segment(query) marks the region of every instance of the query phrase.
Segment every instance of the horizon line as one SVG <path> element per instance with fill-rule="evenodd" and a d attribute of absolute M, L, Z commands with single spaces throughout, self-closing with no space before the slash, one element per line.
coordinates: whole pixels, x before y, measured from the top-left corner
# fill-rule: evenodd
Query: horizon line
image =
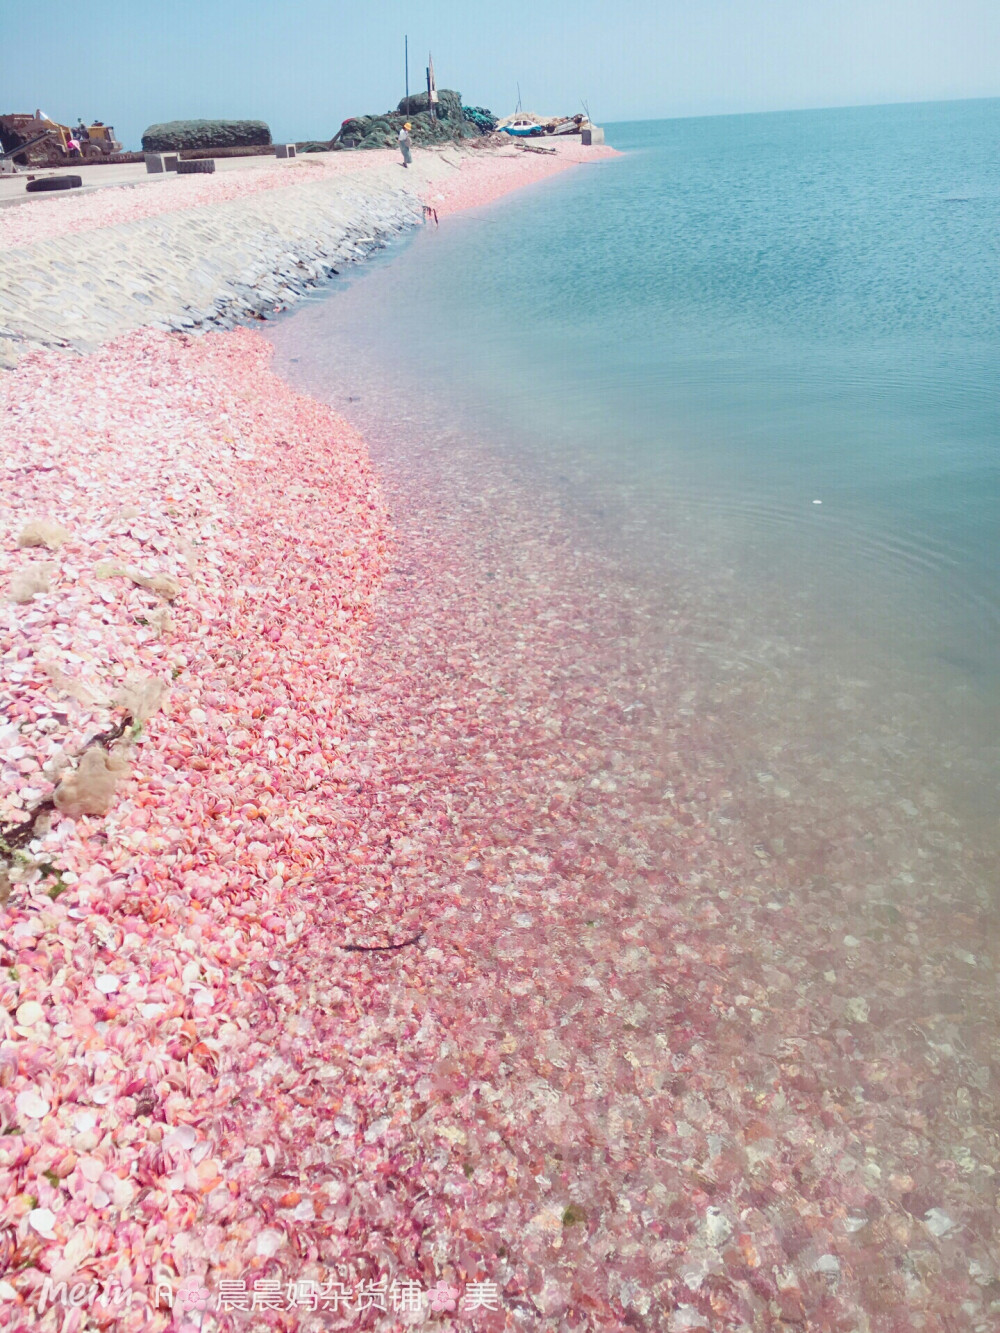
<path fill-rule="evenodd" d="M 672 120 L 734 118 L 738 117 L 789 114 L 804 114 L 812 112 L 831 110 L 861 110 L 879 107 L 946 105 L 956 103 L 1000 101 L 1000 92 L 994 94 L 965 97 L 925 98 L 905 99 L 881 102 L 837 103 L 808 106 L 787 107 L 750 111 L 684 112 L 670 115 L 635 117 L 627 119 L 609 119 L 602 122 L 604 126 L 648 123 Z"/>

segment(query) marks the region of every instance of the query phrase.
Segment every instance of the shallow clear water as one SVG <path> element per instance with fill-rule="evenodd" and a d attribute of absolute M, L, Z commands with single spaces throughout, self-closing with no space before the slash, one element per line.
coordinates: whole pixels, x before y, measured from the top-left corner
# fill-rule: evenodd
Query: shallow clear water
<path fill-rule="evenodd" d="M 391 384 L 390 401 L 433 400 L 430 419 L 473 431 L 548 489 L 591 541 L 614 550 L 638 586 L 687 612 L 686 637 L 702 654 L 715 708 L 726 709 L 726 677 L 756 668 L 767 677 L 767 707 L 749 710 L 741 689 L 733 689 L 729 736 L 755 765 L 778 746 L 837 760 L 840 784 L 872 792 L 861 756 L 852 774 L 850 740 L 863 755 L 891 730 L 896 758 L 879 753 L 881 796 L 947 811 L 962 835 L 991 853 L 1000 746 L 1000 580 L 998 576 L 998 265 L 1000 100 L 659 122 L 612 127 L 609 138 L 626 156 L 554 180 L 431 233 L 325 305 L 307 312 L 310 349 L 299 361 L 341 388 L 362 408 Z"/>
<path fill-rule="evenodd" d="M 481 964 L 481 1011 L 523 1051 L 504 1067 L 512 1133 L 545 1143 L 532 1111 L 536 1052 L 556 1049 L 569 1105 L 590 1124 L 579 1163 L 561 1142 L 533 1181 L 566 1180 L 570 1198 L 603 1219 L 591 1256 L 515 1253 L 511 1269 L 576 1291 L 584 1273 L 640 1327 L 698 1328 L 697 1301 L 724 1327 L 787 1328 L 799 1301 L 762 1286 L 704 1231 L 715 1209 L 770 1240 L 774 1274 L 799 1272 L 805 1309 L 825 1327 L 922 1328 L 993 1328 L 1000 1274 L 986 1251 L 995 1232 L 997 779 L 1000 768 L 997 541 L 996 245 L 1000 101 L 613 126 L 623 157 L 565 175 L 429 230 L 271 328 L 279 371 L 346 414 L 368 437 L 397 525 L 394 565 L 368 663 L 371 711 L 413 772 L 446 795 L 450 814 L 474 826 L 494 883 L 456 834 L 441 839 L 444 882 L 466 885 L 447 928 Z M 623 1026 L 592 1014 L 573 989 L 599 963 L 601 991 L 623 1006 Z M 441 709 L 458 721 L 439 754 L 424 726 Z M 733 1283 L 731 1323 L 703 1275 Z M 524 1195 L 508 1226 L 516 1237 L 541 1204 Z M 542 1327 L 624 1327 L 599 1315 Z M 433 997 L 440 1010 L 469 1003 L 463 992 Z M 512 931 L 515 901 L 533 929 Z M 492 747 L 472 761 L 481 727 Z M 836 1254 L 844 1279 L 826 1283 Z"/>

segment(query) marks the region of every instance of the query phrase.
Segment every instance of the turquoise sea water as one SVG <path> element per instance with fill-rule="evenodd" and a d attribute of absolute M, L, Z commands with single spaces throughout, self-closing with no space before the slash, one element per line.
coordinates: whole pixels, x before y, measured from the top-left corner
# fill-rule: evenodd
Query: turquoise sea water
<path fill-rule="evenodd" d="M 992 852 L 1000 741 L 1000 660 L 998 310 L 1000 306 L 1000 100 L 649 122 L 608 127 L 608 139 L 624 156 L 564 175 L 434 230 L 277 334 L 280 347 L 331 386 L 336 405 L 429 401 L 428 418 L 477 435 L 553 494 L 587 539 L 615 553 L 654 606 L 685 609 L 684 640 L 700 653 L 713 708 L 727 713 L 726 682 L 737 672 L 727 733 L 751 770 L 779 751 L 836 761 L 848 805 L 866 795 L 895 808 L 945 810 L 963 846 Z M 807 775 L 790 764 L 784 785 L 818 801 Z M 747 671 L 764 681 L 751 714 L 742 688 Z M 664 654 L 677 651 L 676 615 L 664 640 Z"/>

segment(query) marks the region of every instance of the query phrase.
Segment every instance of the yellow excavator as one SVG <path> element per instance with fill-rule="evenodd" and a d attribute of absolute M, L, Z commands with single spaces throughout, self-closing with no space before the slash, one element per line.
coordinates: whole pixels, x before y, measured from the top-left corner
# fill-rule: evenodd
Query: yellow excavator
<path fill-rule="evenodd" d="M 59 167 L 75 163 L 98 160 L 121 151 L 122 144 L 115 138 L 113 127 L 97 121 L 88 126 L 82 122 L 73 128 L 60 124 L 36 109 L 35 115 L 21 114 L 0 115 L 0 158 L 22 167 Z M 71 148 L 71 139 L 79 145 L 78 151 Z"/>

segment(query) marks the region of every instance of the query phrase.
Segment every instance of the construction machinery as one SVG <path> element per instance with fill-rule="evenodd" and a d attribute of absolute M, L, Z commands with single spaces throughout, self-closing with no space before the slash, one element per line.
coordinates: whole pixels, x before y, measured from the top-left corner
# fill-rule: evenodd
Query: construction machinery
<path fill-rule="evenodd" d="M 0 175 L 15 174 L 18 169 L 14 159 L 20 157 L 23 162 L 27 160 L 27 152 L 37 144 L 48 138 L 49 131 L 47 131 L 33 137 L 20 145 L 7 151 L 0 151 Z"/>
<path fill-rule="evenodd" d="M 60 167 L 72 162 L 101 160 L 121 151 L 122 146 L 115 137 L 113 127 L 98 121 L 88 126 L 81 124 L 74 128 L 63 125 L 37 111 L 33 114 L 0 115 L 0 147 L 3 157 L 21 167 Z M 70 139 L 79 144 L 78 154 L 70 147 Z"/>

